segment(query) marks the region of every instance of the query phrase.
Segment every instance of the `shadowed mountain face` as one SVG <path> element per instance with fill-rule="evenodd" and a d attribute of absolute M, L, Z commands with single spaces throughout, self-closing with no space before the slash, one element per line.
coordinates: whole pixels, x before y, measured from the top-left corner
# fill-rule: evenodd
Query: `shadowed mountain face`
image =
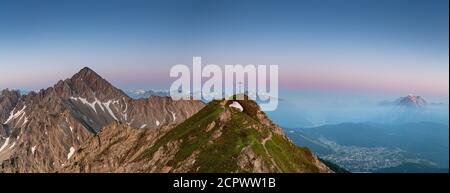
<path fill-rule="evenodd" d="M 90 138 L 78 151 L 71 163 L 63 168 L 61 172 L 332 172 L 315 155 L 306 148 L 300 148 L 291 143 L 280 128 L 269 120 L 254 101 L 246 100 L 242 101 L 222 100 L 220 101 L 213 101 L 197 113 L 182 123 L 172 128 L 164 127 L 158 130 L 139 130 L 116 122 L 108 126 L 100 132 L 98 136 Z"/>
<path fill-rule="evenodd" d="M 2 123 L 0 130 L 0 160 L 1 164 L 0 171 L 9 172 L 53 172 L 65 165 L 75 152 L 85 140 L 97 134 L 107 125 L 116 122 L 135 128 L 144 129 L 156 129 L 164 126 L 181 122 L 202 108 L 204 104 L 198 101 L 174 101 L 168 97 L 152 97 L 144 99 L 134 100 L 130 98 L 123 92 L 112 85 L 89 68 L 84 68 L 71 78 L 59 82 L 54 86 L 38 92 L 32 92 L 22 96 L 14 91 L 3 91 L 0 98 L 0 119 Z"/>
<path fill-rule="evenodd" d="M 7 118 L 8 120 L 9 112 L 13 110 L 17 103 L 20 98 L 20 94 L 19 91 L 17 91 L 3 90 L 0 95 L 0 121 L 3 123 Z"/>
<path fill-rule="evenodd" d="M 3 90 L 0 95 L 0 122 L 2 123 L 6 121 L 9 117 L 9 112 L 13 110 L 20 98 L 20 94 L 19 91 L 17 91 Z M 10 135 L 11 130 L 9 129 L 8 125 L 6 125 L 0 124 L 0 144 L 5 142 L 4 137 Z"/>

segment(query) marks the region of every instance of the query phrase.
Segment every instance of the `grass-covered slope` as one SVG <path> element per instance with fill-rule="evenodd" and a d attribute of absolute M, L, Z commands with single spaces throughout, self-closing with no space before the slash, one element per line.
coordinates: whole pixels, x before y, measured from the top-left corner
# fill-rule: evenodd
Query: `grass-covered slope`
<path fill-rule="evenodd" d="M 146 162 L 153 163 L 143 168 L 143 172 L 159 171 L 168 172 L 326 172 L 331 171 L 315 157 L 308 149 L 296 146 L 288 140 L 272 122 L 268 119 L 255 102 L 250 100 L 238 101 L 244 111 L 228 106 L 234 101 L 228 100 L 211 102 L 200 111 L 162 136 L 150 147 L 145 149 L 133 162 Z"/>

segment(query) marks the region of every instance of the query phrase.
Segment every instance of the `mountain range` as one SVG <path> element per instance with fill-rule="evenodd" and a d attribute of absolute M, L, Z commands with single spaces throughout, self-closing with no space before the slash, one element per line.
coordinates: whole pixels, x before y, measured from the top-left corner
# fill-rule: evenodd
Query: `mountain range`
<path fill-rule="evenodd" d="M 70 78 L 57 82 L 54 86 L 24 95 L 17 91 L 3 90 L 0 97 L 0 172 L 332 172 L 316 155 L 307 149 L 296 146 L 286 137 L 281 128 L 270 120 L 253 100 L 236 101 L 232 99 L 215 100 L 207 104 L 200 101 L 188 100 L 175 101 L 166 96 L 152 96 L 145 98 L 134 99 L 115 87 L 89 68 L 84 68 Z"/>
<path fill-rule="evenodd" d="M 416 95 L 411 94 L 399 98 L 393 101 L 384 101 L 379 104 L 381 110 L 372 119 L 367 121 L 387 123 L 392 124 L 399 124 L 415 122 L 433 122 L 448 125 L 448 105 L 440 103 L 430 103 L 426 101 L 423 97 Z"/>
<path fill-rule="evenodd" d="M 195 113 L 205 105 L 201 102 L 193 101 L 174 101 L 167 97 L 152 97 L 145 99 L 133 100 L 122 91 L 113 86 L 89 68 L 84 68 L 68 79 L 60 81 L 52 87 L 35 92 L 31 92 L 26 95 L 20 96 L 18 91 L 3 91 L 0 104 L 0 120 L 2 124 L 2 134 L 0 143 L 3 147 L 0 152 L 0 160 L 4 171 L 15 172 L 55 172 L 68 161 L 79 147 L 90 137 L 97 134 L 103 127 L 116 121 L 137 128 L 158 128 L 166 125 L 179 123 Z"/>
<path fill-rule="evenodd" d="M 423 108 L 427 107 L 428 103 L 423 97 L 416 95 L 413 94 L 409 94 L 409 95 L 402 97 L 397 98 L 395 101 L 384 101 L 380 102 L 379 106 L 394 106 L 408 108 Z"/>
<path fill-rule="evenodd" d="M 420 96 L 415 95 L 411 94 L 409 94 L 409 95 L 405 97 L 401 97 L 395 101 L 396 105 L 408 107 L 417 108 L 422 108 L 426 106 L 428 104 L 427 101 Z"/>
<path fill-rule="evenodd" d="M 125 91 L 127 95 L 134 99 L 147 98 L 153 96 L 170 96 L 170 95 L 169 91 L 162 91 L 150 90 L 139 89 L 135 90 L 129 90 Z"/>

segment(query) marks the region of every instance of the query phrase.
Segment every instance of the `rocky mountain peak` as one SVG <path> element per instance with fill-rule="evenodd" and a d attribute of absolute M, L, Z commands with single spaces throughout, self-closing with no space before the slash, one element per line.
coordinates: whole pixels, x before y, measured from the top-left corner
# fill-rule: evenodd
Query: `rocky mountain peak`
<path fill-rule="evenodd" d="M 91 69 L 86 67 L 82 69 L 70 78 L 58 81 L 54 86 L 42 89 L 38 92 L 31 92 L 23 96 L 19 92 L 5 91 L 1 92 L 0 101 L 0 172 L 53 172 L 64 166 L 74 155 L 85 141 L 103 131 L 108 134 L 110 128 L 116 128 L 119 123 L 125 128 L 136 130 L 136 134 L 143 130 L 153 135 L 170 125 L 179 124 L 202 108 L 204 104 L 199 101 L 175 101 L 168 97 L 153 97 L 136 100 L 131 99 L 123 92 L 115 87 Z"/>
<path fill-rule="evenodd" d="M 70 78 L 63 81 L 59 81 L 54 87 L 54 88 L 59 95 L 64 98 L 71 98 L 69 97 L 78 98 L 82 98 L 88 101 L 93 101 L 97 100 L 102 101 L 107 101 L 112 99 L 119 100 L 117 99 L 129 98 L 123 91 L 115 87 L 110 83 L 94 71 L 88 67 L 84 67 Z"/>
<path fill-rule="evenodd" d="M 426 100 L 422 98 L 423 97 L 416 95 L 410 94 L 404 97 L 401 97 L 396 100 L 395 103 L 396 104 L 400 106 L 410 107 L 419 108 L 425 107 L 427 104 Z"/>
<path fill-rule="evenodd" d="M 71 77 L 71 80 L 78 80 L 84 81 L 88 83 L 94 83 L 99 80 L 100 80 L 104 79 L 98 74 L 94 71 L 88 67 L 85 67 Z"/>

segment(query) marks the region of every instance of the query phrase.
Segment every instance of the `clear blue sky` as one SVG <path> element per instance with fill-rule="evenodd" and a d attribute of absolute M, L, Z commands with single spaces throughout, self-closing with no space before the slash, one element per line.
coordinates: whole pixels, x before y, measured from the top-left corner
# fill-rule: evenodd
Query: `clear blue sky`
<path fill-rule="evenodd" d="M 265 1 L 247 0 L 239 1 L 229 0 L 217 1 L 195 0 L 191 1 L 109 0 L 50 1 L 46 0 L 0 0 L 0 88 L 45 88 L 64 78 L 68 77 L 84 66 L 89 66 L 118 86 L 124 88 L 168 88 L 170 81 L 168 76 L 171 65 L 182 63 L 190 64 L 193 56 L 202 56 L 205 64 L 280 64 L 280 81 L 283 88 L 296 90 L 307 89 L 393 93 L 417 93 L 448 98 L 449 62 L 449 9 L 448 0 L 357 0 Z"/>

